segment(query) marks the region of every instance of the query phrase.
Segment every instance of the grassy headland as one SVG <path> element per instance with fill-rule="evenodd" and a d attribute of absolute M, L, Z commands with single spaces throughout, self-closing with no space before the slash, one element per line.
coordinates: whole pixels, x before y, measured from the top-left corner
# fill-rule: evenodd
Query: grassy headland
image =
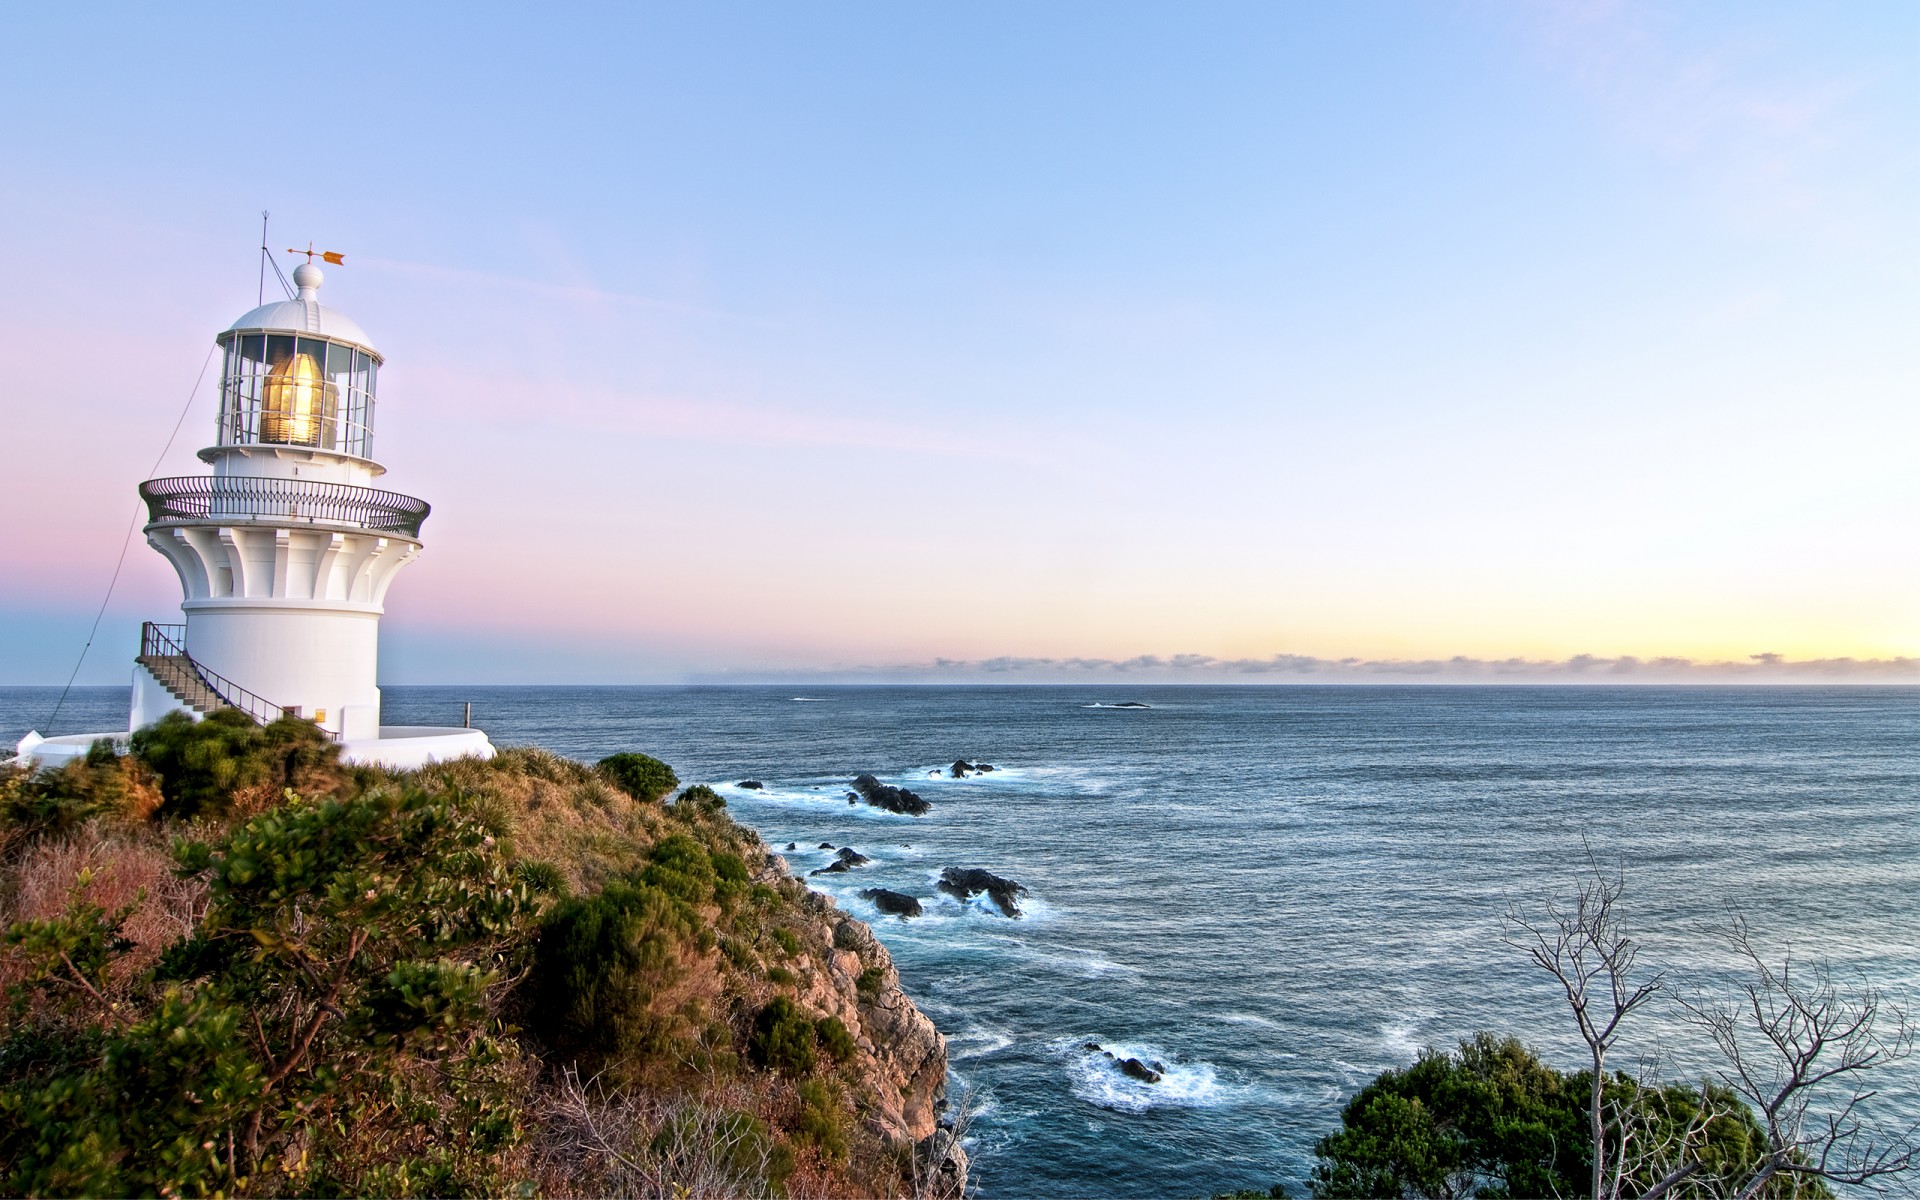
<path fill-rule="evenodd" d="M 56 772 L 0 774 L 0 979 L 9 1000 L 0 1034 L 0 1184 L 12 1194 L 457 1194 L 839 1196 L 958 1194 L 966 1160 L 939 1124 L 946 1044 L 900 989 L 890 958 L 868 929 L 807 888 L 703 786 L 680 789 L 669 767 L 643 755 L 618 755 L 596 768 L 527 748 L 400 773 L 345 765 L 310 725 L 288 719 L 263 730 L 230 713 L 195 724 L 178 717 L 142 733 L 124 758 L 105 748 Z"/>

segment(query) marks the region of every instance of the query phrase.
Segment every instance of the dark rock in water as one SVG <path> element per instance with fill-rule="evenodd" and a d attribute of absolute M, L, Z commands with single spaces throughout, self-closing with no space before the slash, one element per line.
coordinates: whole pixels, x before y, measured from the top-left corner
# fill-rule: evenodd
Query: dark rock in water
<path fill-rule="evenodd" d="M 975 763 L 972 769 L 977 772 L 992 772 L 997 769 L 993 765 L 985 763 Z"/>
<path fill-rule="evenodd" d="M 851 869 L 845 861 L 837 860 L 828 865 L 809 872 L 809 877 L 825 873 L 845 873 Z"/>
<path fill-rule="evenodd" d="M 850 795 L 847 798 L 847 803 L 851 806 L 857 804 L 857 797 Z"/>
<path fill-rule="evenodd" d="M 867 804 L 892 812 L 908 815 L 923 815 L 931 809 L 932 805 L 912 791 L 882 783 L 872 774 L 863 774 L 854 779 L 853 786 Z"/>
<path fill-rule="evenodd" d="M 735 785 L 743 789 L 754 790 L 764 790 L 764 784 L 757 780 L 749 779 L 740 781 Z"/>
<path fill-rule="evenodd" d="M 1163 1074 L 1167 1069 L 1164 1064 L 1157 1060 L 1155 1060 L 1148 1064 L 1152 1070 Z"/>
<path fill-rule="evenodd" d="M 883 888 L 863 889 L 858 896 L 873 903 L 880 912 L 889 915 L 896 915 L 904 918 L 922 916 L 922 909 L 918 899 L 910 895 Z"/>
<path fill-rule="evenodd" d="M 1148 709 L 1152 706 L 1141 702 L 1128 701 L 1115 704 L 1110 707 L 1118 709 Z"/>
<path fill-rule="evenodd" d="M 1088 1042 L 1083 1045 L 1083 1049 L 1090 1051 L 1102 1051 L 1103 1047 L 1098 1042 Z"/>
<path fill-rule="evenodd" d="M 1149 1083 L 1157 1083 L 1161 1081 L 1162 1074 L 1143 1063 L 1137 1057 L 1118 1060 L 1119 1071 L 1132 1078 Z"/>
<path fill-rule="evenodd" d="M 1016 902 L 1018 897 L 1028 894 L 1028 888 L 1013 881 L 999 877 L 983 869 L 948 867 L 943 872 L 938 886 L 940 890 L 954 896 L 964 902 L 976 894 L 985 892 L 1007 917 L 1018 918 L 1021 914 Z"/>
<path fill-rule="evenodd" d="M 953 778 L 965 778 L 967 774 L 976 770 L 974 765 L 964 760 L 956 760 L 951 767 L 951 774 Z"/>
<path fill-rule="evenodd" d="M 850 867 L 864 865 L 872 861 L 866 856 L 861 854 L 851 847 L 842 847 L 837 852 L 836 858 Z"/>
<path fill-rule="evenodd" d="M 797 850 L 797 843 L 793 842 L 789 842 L 785 848 L 788 851 L 793 851 Z"/>
<path fill-rule="evenodd" d="M 855 803 L 859 798 L 857 794 L 853 792 L 847 792 L 846 797 L 849 803 Z"/>
<path fill-rule="evenodd" d="M 823 842 L 819 844 L 818 848 L 823 850 L 835 848 L 833 844 L 828 842 Z"/>

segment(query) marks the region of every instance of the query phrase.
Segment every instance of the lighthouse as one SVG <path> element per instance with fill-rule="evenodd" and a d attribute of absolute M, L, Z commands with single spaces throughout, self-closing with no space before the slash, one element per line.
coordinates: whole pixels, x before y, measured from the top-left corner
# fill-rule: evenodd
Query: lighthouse
<path fill-rule="evenodd" d="M 293 271 L 294 297 L 249 310 L 216 338 L 222 361 L 214 443 L 198 453 L 210 474 L 146 480 L 138 489 L 147 509 L 146 541 L 172 564 L 183 590 L 180 621 L 144 623 L 134 673 L 129 729 L 138 729 L 175 710 L 199 717 L 221 708 L 238 708 L 263 724 L 287 715 L 308 719 L 339 743 L 346 760 L 409 768 L 431 760 L 494 753 L 484 733 L 470 728 L 382 725 L 378 671 L 378 625 L 389 589 L 403 568 L 420 556 L 428 503 L 376 485 L 387 471 L 373 456 L 382 354 L 357 323 L 318 300 L 325 273 L 310 260 Z M 31 734 L 20 750 L 48 764 L 84 751 L 97 734 L 38 739 Z"/>

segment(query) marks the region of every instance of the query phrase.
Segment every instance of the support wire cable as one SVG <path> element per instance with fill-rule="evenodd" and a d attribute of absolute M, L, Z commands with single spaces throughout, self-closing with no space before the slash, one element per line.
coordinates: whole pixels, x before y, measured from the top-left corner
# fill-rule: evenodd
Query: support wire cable
<path fill-rule="evenodd" d="M 75 666 L 45 724 L 51 737 L 55 719 L 68 696 L 93 642 L 122 570 L 134 531 L 139 526 L 141 513 L 146 507 L 143 499 L 129 524 L 107 589 Z M 154 477 L 174 443 L 198 393 L 215 352 L 219 347 L 217 343 L 210 347 L 186 402 L 162 450 L 147 474 L 148 479 Z"/>

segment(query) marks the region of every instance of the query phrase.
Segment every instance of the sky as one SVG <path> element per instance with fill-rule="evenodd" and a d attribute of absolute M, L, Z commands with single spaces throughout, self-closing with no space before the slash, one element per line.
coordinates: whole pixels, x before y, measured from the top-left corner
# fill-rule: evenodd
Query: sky
<path fill-rule="evenodd" d="M 321 292 L 385 353 L 375 445 L 389 487 L 432 502 L 423 553 L 388 593 L 383 683 L 825 680 L 1920 679 L 1920 482 L 1913 465 L 1920 424 L 1920 5 L 1892 3 L 1219 3 L 1077 3 L 219 7 L 8 5 L 0 14 L 0 514 L 0 684 L 62 684 L 85 646 L 148 475 L 200 474 L 216 408 L 212 337 L 257 301 L 260 211 L 271 211 L 271 244 L 343 251 Z M 79 681 L 124 682 L 143 619 L 177 619 L 178 581 L 136 530 Z"/>

